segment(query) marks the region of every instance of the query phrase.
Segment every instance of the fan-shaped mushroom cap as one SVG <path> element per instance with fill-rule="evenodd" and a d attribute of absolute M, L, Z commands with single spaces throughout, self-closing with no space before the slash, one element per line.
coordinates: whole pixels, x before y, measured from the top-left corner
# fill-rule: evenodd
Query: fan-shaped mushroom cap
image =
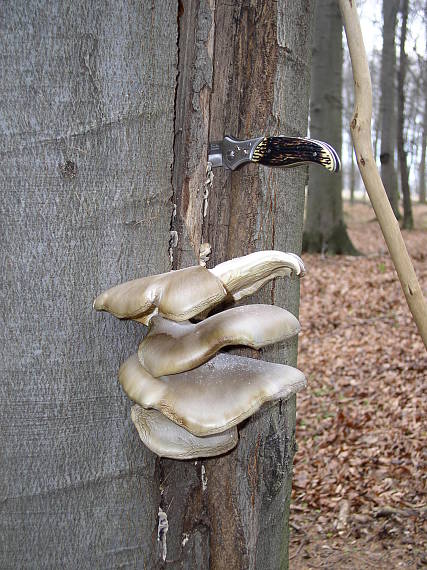
<path fill-rule="evenodd" d="M 222 301 L 229 295 L 238 300 L 253 293 L 273 278 L 286 276 L 294 273 L 300 276 L 304 275 L 304 266 L 302 260 L 295 254 L 276 251 L 260 251 L 219 264 L 213 269 L 197 266 L 129 281 L 105 291 L 96 298 L 94 304 L 95 309 L 108 311 L 119 318 L 134 319 L 147 325 L 153 315 L 158 314 L 174 321 L 185 321 L 210 309 Z"/>
<path fill-rule="evenodd" d="M 222 301 L 227 295 L 222 283 L 204 267 L 196 266 L 157 275 L 141 278 L 121 284 L 102 293 L 95 300 L 94 309 L 108 311 L 119 318 L 131 318 L 147 324 L 152 316 L 158 313 L 167 318 L 177 321 L 187 320 Z"/>
<path fill-rule="evenodd" d="M 264 402 L 288 397 L 303 388 L 306 384 L 305 376 L 296 368 L 228 354 L 220 354 L 198 368 L 185 372 L 156 379 L 147 372 L 140 363 L 136 354 L 132 356 L 120 367 L 119 380 L 128 396 L 137 403 L 146 408 L 155 408 L 173 421 L 197 436 L 204 436 L 222 432 L 234 426 L 254 413 Z"/>
<path fill-rule="evenodd" d="M 242 257 L 232 259 L 218 265 L 209 271 L 219 279 L 224 285 L 227 292 L 231 294 L 236 301 L 253 293 L 262 287 L 266 283 L 274 278 L 288 276 L 292 274 L 302 277 L 305 273 L 304 265 L 300 257 L 295 254 L 272 250 L 255 252 Z"/>
<path fill-rule="evenodd" d="M 219 434 L 203 437 L 196 436 L 167 418 L 161 413 L 153 409 L 148 410 L 138 405 L 134 405 L 131 410 L 131 417 L 141 439 L 146 446 L 159 456 L 175 459 L 190 459 L 220 455 L 234 448 L 238 441 L 237 427 L 234 427 Z"/>
<path fill-rule="evenodd" d="M 296 335 L 300 330 L 300 325 L 296 317 L 286 310 L 275 306 L 256 304 L 245 306 L 235 307 L 212 316 L 196 324 L 187 321 L 178 323 L 156 316 L 151 320 L 149 333 L 139 346 L 138 355 L 140 362 L 147 371 L 155 377 L 182 372 L 196 367 L 205 362 L 223 347 L 227 345 L 244 345 L 257 348 L 278 342 Z"/>

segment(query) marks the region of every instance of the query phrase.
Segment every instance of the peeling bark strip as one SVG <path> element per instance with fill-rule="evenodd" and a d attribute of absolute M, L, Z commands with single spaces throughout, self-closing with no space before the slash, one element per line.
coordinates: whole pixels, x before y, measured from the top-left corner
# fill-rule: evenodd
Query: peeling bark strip
<path fill-rule="evenodd" d="M 193 264 L 204 241 L 212 247 L 208 268 L 230 258 L 257 250 L 274 248 L 299 253 L 301 248 L 304 193 L 307 169 L 274 170 L 252 165 L 233 173 L 217 168 L 209 194 L 209 206 L 205 219 L 203 215 L 203 193 L 206 176 L 206 147 L 208 140 L 219 140 L 227 133 L 243 138 L 262 134 L 304 136 L 307 130 L 308 98 L 313 2 L 258 1 L 214 2 L 190 0 L 182 3 L 179 20 L 179 69 L 176 103 L 174 184 L 177 208 L 176 227 L 180 238 L 174 253 L 174 269 Z M 241 427 L 238 448 L 227 455 L 198 462 L 161 460 L 162 509 L 167 511 L 169 524 L 166 568 L 234 569 L 284 569 L 288 567 L 288 521 L 295 425 L 295 398 L 258 413 Z M 272 302 L 298 313 L 298 289 L 295 282 L 267 285 L 252 302 Z M 284 363 L 296 364 L 296 342 L 264 349 L 261 354 L 245 350 L 239 353 Z"/>
<path fill-rule="evenodd" d="M 206 166 L 207 146 L 209 135 L 209 96 L 212 86 L 213 64 L 212 56 L 213 52 L 214 27 L 213 23 L 214 0 L 190 0 L 180 3 L 178 22 L 179 34 L 178 49 L 179 56 L 175 108 L 175 129 L 173 179 L 174 193 L 177 206 L 177 215 L 174 227 L 178 233 L 181 243 L 174 257 L 173 269 L 194 264 L 198 259 L 199 247 L 202 242 L 203 210 L 203 202 L 206 178 Z"/>

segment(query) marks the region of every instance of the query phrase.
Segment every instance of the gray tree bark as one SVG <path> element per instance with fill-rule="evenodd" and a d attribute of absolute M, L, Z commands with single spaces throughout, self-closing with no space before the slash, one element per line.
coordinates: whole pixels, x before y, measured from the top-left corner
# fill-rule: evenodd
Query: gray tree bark
<path fill-rule="evenodd" d="M 349 124 L 351 120 L 354 106 L 354 83 L 350 59 L 347 60 L 343 59 L 342 77 L 343 83 L 343 108 L 342 112 L 343 116 L 344 124 Z M 350 203 L 353 204 L 355 195 L 356 185 L 356 170 L 355 157 L 352 139 L 349 132 L 349 135 L 347 145 L 348 169 L 346 174 L 346 178 L 350 193 Z"/>
<path fill-rule="evenodd" d="M 336 0 L 324 0 L 316 5 L 315 34 L 313 51 L 310 105 L 310 136 L 315 139 L 327 140 L 341 155 L 342 141 L 342 63 L 343 59 L 342 40 L 342 26 L 340 13 Z M 330 254 L 355 254 L 356 250 L 349 239 L 343 218 L 342 192 L 342 173 L 331 175 L 322 169 L 313 167 L 310 171 L 308 189 L 306 217 L 304 230 L 303 249 L 310 252 L 326 252 Z"/>
<path fill-rule="evenodd" d="M 397 144 L 400 170 L 401 186 L 403 201 L 403 229 L 412 229 L 414 224 L 413 220 L 409 183 L 409 173 L 407 161 L 407 153 L 405 147 L 404 125 L 405 119 L 405 81 L 407 66 L 407 57 L 405 49 L 408 13 L 408 0 L 402 0 L 401 7 L 402 19 L 400 39 L 400 57 L 398 75 L 398 123 Z"/>
<path fill-rule="evenodd" d="M 382 10 L 383 14 L 383 40 L 381 74 L 381 146 L 380 156 L 381 166 L 381 177 L 388 197 L 394 213 L 398 220 L 401 216 L 398 205 L 398 190 L 397 175 L 395 166 L 396 132 L 396 100 L 395 89 L 396 67 L 396 51 L 395 40 L 397 16 L 400 0 L 383 0 Z"/>
<path fill-rule="evenodd" d="M 380 149 L 378 149 L 380 140 L 382 123 L 381 118 L 381 101 L 379 96 L 373 101 L 372 118 L 373 144 L 374 158 L 377 160 Z M 381 91 L 380 85 L 381 81 L 381 72 L 380 74 L 382 54 L 377 48 L 374 48 L 370 57 L 369 66 L 373 91 L 375 93 L 380 93 Z M 354 80 L 352 83 L 352 89 L 354 92 Z"/>
<path fill-rule="evenodd" d="M 156 458 L 143 450 L 130 420 L 129 404 L 116 383 L 118 364 L 134 350 L 141 335 L 140 326 L 93 313 L 93 296 L 113 284 L 144 274 L 167 270 L 172 188 L 171 177 L 176 58 L 176 2 L 149 3 L 130 0 L 118 2 L 57 1 L 3 1 L 1 10 L 0 97 L 2 216 L 2 347 L 0 397 L 2 423 L 1 440 L 0 567 L 4 569 L 28 568 L 64 568 L 153 567 L 155 559 L 157 512 L 153 505 L 160 501 Z"/>
<path fill-rule="evenodd" d="M 423 87 L 424 108 L 422 125 L 421 146 L 421 157 L 419 171 L 419 203 L 426 203 L 426 157 L 427 135 L 427 1 L 426 1 L 424 10 L 425 20 L 426 46 L 426 51 L 424 56 L 423 69 Z"/>
<path fill-rule="evenodd" d="M 306 134 L 313 2 L 298 1 L 218 3 L 214 0 L 143 2 L 17 0 L 3 2 L 0 18 L 1 36 L 0 121 L 2 136 L 2 216 L 3 302 L 1 403 L 3 423 L 1 436 L 0 568 L 191 568 L 234 569 L 287 568 L 288 524 L 292 463 L 295 446 L 295 399 L 262 410 L 241 427 L 238 447 L 226 456 L 196 462 L 161 460 L 143 447 L 130 420 L 130 405 L 116 382 L 118 365 L 137 348 L 143 326 L 91 311 L 94 295 L 120 281 L 197 263 L 200 244 L 208 241 L 214 250 L 209 265 L 256 250 L 272 248 L 300 252 L 306 168 L 284 171 L 251 166 L 234 174 L 217 169 L 203 217 L 207 142 L 229 133 L 244 137 L 262 134 Z M 298 283 L 277 281 L 253 297 L 253 302 L 273 302 L 298 313 Z M 296 340 L 252 355 L 295 365 Z M 163 562 L 157 535 L 159 505 L 168 514 L 167 561 Z"/>
<path fill-rule="evenodd" d="M 426 203 L 426 157 L 427 135 L 427 81 L 425 81 L 424 102 L 423 123 L 422 127 L 421 146 L 421 157 L 419 169 L 419 203 Z"/>
<path fill-rule="evenodd" d="M 355 162 L 354 153 L 353 151 L 351 155 L 350 172 L 350 201 L 352 205 L 354 203 L 354 199 L 356 183 L 356 166 Z"/>

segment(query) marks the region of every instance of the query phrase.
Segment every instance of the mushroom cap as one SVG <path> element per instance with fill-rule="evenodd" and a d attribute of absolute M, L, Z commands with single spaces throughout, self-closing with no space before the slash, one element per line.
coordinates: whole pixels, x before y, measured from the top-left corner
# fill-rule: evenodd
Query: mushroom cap
<path fill-rule="evenodd" d="M 121 284 L 102 293 L 95 299 L 94 309 L 107 311 L 119 318 L 126 318 L 135 319 L 147 325 L 152 316 L 158 313 L 167 318 L 176 321 L 181 321 L 189 319 L 203 311 L 214 306 L 223 300 L 228 295 L 221 282 L 204 267 L 196 266 L 138 279 Z"/>
<path fill-rule="evenodd" d="M 187 321 L 178 323 L 156 316 L 152 318 L 149 332 L 139 346 L 138 355 L 141 365 L 154 377 L 182 372 L 196 367 L 205 362 L 223 347 L 227 345 L 245 345 L 254 348 L 258 348 L 284 340 L 297 334 L 300 330 L 300 324 L 294 315 L 282 308 L 268 305 L 256 304 L 244 306 L 235 307 L 212 316 L 196 324 Z"/>
<path fill-rule="evenodd" d="M 223 284 L 227 292 L 231 294 L 234 300 L 238 300 L 255 292 L 268 282 L 277 277 L 289 276 L 293 274 L 302 277 L 305 273 L 304 265 L 301 259 L 298 255 L 274 250 L 267 250 L 252 253 L 242 257 L 232 259 L 218 265 L 209 271 L 219 279 Z"/>
<path fill-rule="evenodd" d="M 234 427 L 219 434 L 203 437 L 197 437 L 167 418 L 161 413 L 153 409 L 148 410 L 138 405 L 133 405 L 131 411 L 131 417 L 141 439 L 146 446 L 159 456 L 175 459 L 192 459 L 200 457 L 209 457 L 223 454 L 236 446 L 238 441 L 238 428 Z"/>
<path fill-rule="evenodd" d="M 222 432 L 236 425 L 254 413 L 265 402 L 285 398 L 305 387 L 306 381 L 302 372 L 289 366 L 226 354 L 219 354 L 206 363 L 195 369 L 177 374 L 155 378 L 148 373 L 140 363 L 137 355 L 131 356 L 120 368 L 119 379 L 127 395 L 138 404 L 146 408 L 155 408 L 171 420 L 196 435 L 201 437 Z"/>
<path fill-rule="evenodd" d="M 295 254 L 276 251 L 260 251 L 224 262 L 211 269 L 200 266 L 196 266 L 138 279 L 121 284 L 100 294 L 94 301 L 94 309 L 107 311 L 119 318 L 133 319 L 148 324 L 152 316 L 158 314 L 176 322 L 187 320 L 209 310 L 230 295 L 235 301 L 253 293 L 273 278 L 295 274 L 300 276 L 304 275 L 304 266 L 302 260 Z"/>

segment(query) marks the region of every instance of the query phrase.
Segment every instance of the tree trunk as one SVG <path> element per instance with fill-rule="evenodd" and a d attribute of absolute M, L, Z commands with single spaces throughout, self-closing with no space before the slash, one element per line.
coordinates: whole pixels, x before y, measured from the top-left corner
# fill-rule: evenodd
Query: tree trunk
<path fill-rule="evenodd" d="M 354 157 L 353 145 L 352 150 L 350 168 L 350 201 L 352 205 L 354 203 L 354 199 L 356 180 L 356 167 Z"/>
<path fill-rule="evenodd" d="M 317 3 L 315 23 L 315 36 L 313 52 L 310 113 L 310 136 L 315 139 L 322 139 L 330 143 L 341 155 L 342 139 L 342 27 L 340 14 L 336 0 L 325 0 L 321 3 Z M 327 252 L 331 254 L 355 254 L 356 252 L 348 236 L 343 218 L 342 195 L 342 177 L 341 173 L 332 176 L 322 168 L 310 168 L 306 218 L 304 231 L 303 250 L 311 252 Z"/>
<path fill-rule="evenodd" d="M 404 90 L 407 62 L 407 56 L 405 50 L 406 37 L 408 13 L 408 0 L 402 0 L 402 20 L 400 40 L 400 59 L 398 77 L 398 135 L 397 139 L 401 181 L 401 185 L 403 200 L 403 229 L 413 229 L 413 220 L 409 184 L 409 174 L 407 162 L 407 153 L 405 149 L 404 132 L 405 96 Z"/>
<path fill-rule="evenodd" d="M 343 110 L 342 108 L 343 119 L 346 124 L 350 123 L 354 104 L 354 83 L 352 73 L 351 60 L 343 58 L 342 78 L 343 82 Z M 356 179 L 356 173 L 353 143 L 350 135 L 348 133 L 347 148 L 348 163 L 349 163 L 347 175 L 348 185 L 350 193 L 350 203 L 353 204 L 354 202 Z M 343 56 L 346 54 L 343 51 Z M 345 136 L 347 134 L 344 130 Z"/>
<path fill-rule="evenodd" d="M 95 295 L 107 287 L 139 275 L 167 270 L 170 220 L 172 211 L 170 170 L 173 160 L 173 125 L 176 59 L 176 2 L 149 3 L 131 0 L 114 3 L 78 1 L 56 2 L 14 0 L 2 3 L 1 17 L 0 86 L 2 146 L 1 184 L 4 194 L 2 202 L 2 286 L 6 326 L 1 327 L 2 379 L 0 385 L 1 429 L 1 527 L 0 568 L 62 568 L 153 567 L 158 505 L 160 498 L 157 458 L 143 449 L 130 419 L 129 404 L 116 382 L 118 365 L 134 351 L 141 336 L 141 326 L 94 313 L 91 306 Z"/>
<path fill-rule="evenodd" d="M 207 142 L 229 133 L 242 137 L 269 134 L 306 134 L 313 2 L 247 2 L 221 3 L 211 0 L 153 2 L 68 0 L 63 2 L 13 0 L 2 4 L 0 29 L 6 40 L 1 47 L 0 119 L 3 135 L 3 287 L 7 325 L 2 328 L 3 374 L 0 391 L 3 422 L 0 520 L 4 529 L 0 551 L 0 568 L 105 568 L 109 567 L 225 569 L 288 568 L 288 524 L 292 463 L 295 446 L 295 398 L 260 411 L 241 427 L 238 448 L 225 456 L 197 462 L 162 460 L 143 447 L 130 420 L 130 404 L 116 383 L 118 365 L 137 348 L 143 328 L 91 310 L 95 294 L 127 279 L 197 263 L 200 243 L 209 242 L 213 250 L 210 264 L 265 248 L 300 252 L 306 169 L 272 170 L 254 165 L 233 173 L 217 168 L 203 216 Z M 298 313 L 298 283 L 279 280 L 253 297 L 253 302 L 275 303 Z M 260 357 L 295 365 L 297 345 L 295 341 L 262 350 Z M 157 535 L 159 505 L 168 514 L 167 559 L 164 563 Z"/>
<path fill-rule="evenodd" d="M 273 4 L 267 1 L 253 3 L 239 1 L 217 5 L 210 35 L 200 31 L 200 25 L 210 22 L 207 6 L 202 2 L 189 11 L 185 8 L 180 20 L 180 62 L 177 109 L 183 108 L 187 96 L 192 102 L 175 126 L 177 137 L 189 141 L 195 140 L 200 128 L 205 133 L 201 140 L 219 140 L 226 134 L 244 138 L 264 134 L 305 134 L 307 127 L 310 42 L 311 36 L 312 4 L 300 2 Z M 240 429 L 240 441 L 237 448 L 225 456 L 196 462 L 162 461 L 162 508 L 169 511 L 168 559 L 178 561 L 186 568 L 238 569 L 287 568 L 288 524 L 292 461 L 294 451 L 295 403 L 293 399 L 256 415 Z M 179 235 L 178 245 L 173 254 L 175 267 L 197 262 L 200 244 L 208 242 L 212 249 L 210 265 L 257 250 L 278 249 L 299 252 L 301 247 L 304 188 L 307 169 L 277 170 L 250 166 L 233 173 L 220 169 L 216 169 L 206 206 L 203 201 L 206 162 L 204 149 L 177 144 L 175 201 L 178 205 L 175 227 Z M 298 284 L 279 281 L 253 297 L 253 301 L 286 305 L 295 313 L 298 309 Z M 272 361 L 296 363 L 296 343 L 292 343 L 263 350 L 262 357 Z M 200 72 L 199 59 L 209 62 L 211 57 L 215 61 L 213 83 L 209 72 L 201 92 L 195 80 Z M 207 57 L 201 57 L 193 46 L 192 29 L 205 42 Z M 185 165 L 183 173 L 177 168 L 180 163 Z"/>
<path fill-rule="evenodd" d="M 427 91 L 424 91 L 425 100 L 424 101 L 424 106 L 423 121 L 421 142 L 422 146 L 421 151 L 421 157 L 419 171 L 419 203 L 426 203 L 426 156 L 427 134 Z M 426 90 L 427 88 L 427 80 L 426 82 Z"/>
<path fill-rule="evenodd" d="M 421 158 L 419 170 L 419 203 L 426 203 L 426 156 L 427 134 L 427 0 L 424 8 L 425 22 L 426 46 L 426 51 L 424 55 L 423 70 L 423 82 L 424 90 L 423 88 L 424 108 L 422 126 L 421 146 L 422 144 L 421 153 Z"/>
<path fill-rule="evenodd" d="M 373 148 L 375 161 L 378 157 L 378 149 L 381 135 L 382 119 L 381 101 L 379 97 L 373 103 L 372 129 L 373 131 Z M 381 75 L 380 71 L 381 67 L 381 53 L 375 47 L 371 55 L 369 64 L 374 93 L 380 93 L 380 87 Z M 352 84 L 352 90 L 353 88 L 353 82 Z"/>
<path fill-rule="evenodd" d="M 400 0 L 383 0 L 383 41 L 381 75 L 381 117 L 382 121 L 381 136 L 381 152 L 380 156 L 381 166 L 381 177 L 394 213 L 397 219 L 401 217 L 398 205 L 398 194 L 397 175 L 395 167 L 396 125 L 395 100 L 396 54 L 395 39 L 397 14 L 399 7 Z"/>

